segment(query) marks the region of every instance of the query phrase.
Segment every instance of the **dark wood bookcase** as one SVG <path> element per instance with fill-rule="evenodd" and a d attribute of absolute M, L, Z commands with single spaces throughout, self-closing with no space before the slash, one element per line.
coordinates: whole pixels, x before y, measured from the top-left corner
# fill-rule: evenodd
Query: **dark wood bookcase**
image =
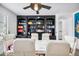
<path fill-rule="evenodd" d="M 55 23 L 55 15 L 46 15 L 32 16 L 25 16 L 19 15 L 21 16 L 17 16 L 17 36 L 15 37 L 23 38 L 27 38 L 25 37 L 30 38 L 31 38 L 31 33 L 39 33 L 37 34 L 44 33 L 50 33 L 51 35 L 50 34 L 50 39 L 55 39 L 56 38 L 55 33 L 55 26 L 56 28 Z M 39 36 L 41 36 L 40 34 Z M 40 39 L 41 39 L 41 38 L 40 37 Z"/>

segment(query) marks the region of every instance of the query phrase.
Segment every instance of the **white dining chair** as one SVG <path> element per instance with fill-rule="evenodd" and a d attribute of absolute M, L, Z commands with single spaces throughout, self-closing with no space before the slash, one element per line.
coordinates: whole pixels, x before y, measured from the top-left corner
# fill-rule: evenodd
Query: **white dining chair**
<path fill-rule="evenodd" d="M 8 53 L 7 55 L 10 56 L 35 56 L 35 46 L 34 41 L 23 39 L 16 39 L 13 44 L 13 52 Z"/>
<path fill-rule="evenodd" d="M 49 43 L 47 47 L 46 56 L 69 56 L 70 50 L 70 45 L 68 43 L 64 42 L 64 43 L 59 42 L 61 43 L 57 42 L 52 42 L 50 43 Z"/>

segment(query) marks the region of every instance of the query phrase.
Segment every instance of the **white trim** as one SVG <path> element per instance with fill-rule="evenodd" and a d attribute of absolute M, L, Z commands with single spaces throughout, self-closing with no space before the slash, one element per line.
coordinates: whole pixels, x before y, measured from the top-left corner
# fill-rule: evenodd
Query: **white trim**
<path fill-rule="evenodd" d="M 6 32 L 7 30 L 6 34 L 8 34 L 8 16 L 6 16 L 6 25 L 7 23 Z"/>

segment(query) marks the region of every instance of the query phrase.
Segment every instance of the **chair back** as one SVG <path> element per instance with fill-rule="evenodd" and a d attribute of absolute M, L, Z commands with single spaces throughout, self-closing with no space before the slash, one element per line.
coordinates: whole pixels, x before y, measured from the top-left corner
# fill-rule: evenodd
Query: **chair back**
<path fill-rule="evenodd" d="M 31 39 L 36 40 L 38 40 L 38 33 L 31 33 Z"/>
<path fill-rule="evenodd" d="M 70 45 L 67 43 L 60 43 L 56 42 L 52 42 L 48 44 L 47 49 L 46 55 L 49 56 L 68 56 L 70 51 Z"/>
<path fill-rule="evenodd" d="M 43 33 L 42 36 L 42 40 L 49 40 L 49 35 L 51 34 L 47 33 Z"/>
<path fill-rule="evenodd" d="M 14 55 L 17 56 L 34 56 L 35 54 L 35 46 L 34 42 L 33 42 L 30 40 L 15 40 L 14 43 L 13 48 L 14 46 Z"/>

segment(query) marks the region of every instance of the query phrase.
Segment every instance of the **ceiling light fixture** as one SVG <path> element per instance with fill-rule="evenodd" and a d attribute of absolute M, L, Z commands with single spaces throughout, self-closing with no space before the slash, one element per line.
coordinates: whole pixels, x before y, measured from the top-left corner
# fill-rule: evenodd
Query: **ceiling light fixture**
<path fill-rule="evenodd" d="M 34 4 L 34 10 L 37 11 L 38 11 L 38 4 Z"/>
<path fill-rule="evenodd" d="M 37 14 L 39 14 L 39 10 L 42 8 L 48 9 L 48 10 L 52 7 L 50 6 L 44 5 L 40 3 L 31 3 L 30 5 L 23 8 L 23 9 L 27 9 L 30 8 L 35 11 L 36 11 Z"/>

